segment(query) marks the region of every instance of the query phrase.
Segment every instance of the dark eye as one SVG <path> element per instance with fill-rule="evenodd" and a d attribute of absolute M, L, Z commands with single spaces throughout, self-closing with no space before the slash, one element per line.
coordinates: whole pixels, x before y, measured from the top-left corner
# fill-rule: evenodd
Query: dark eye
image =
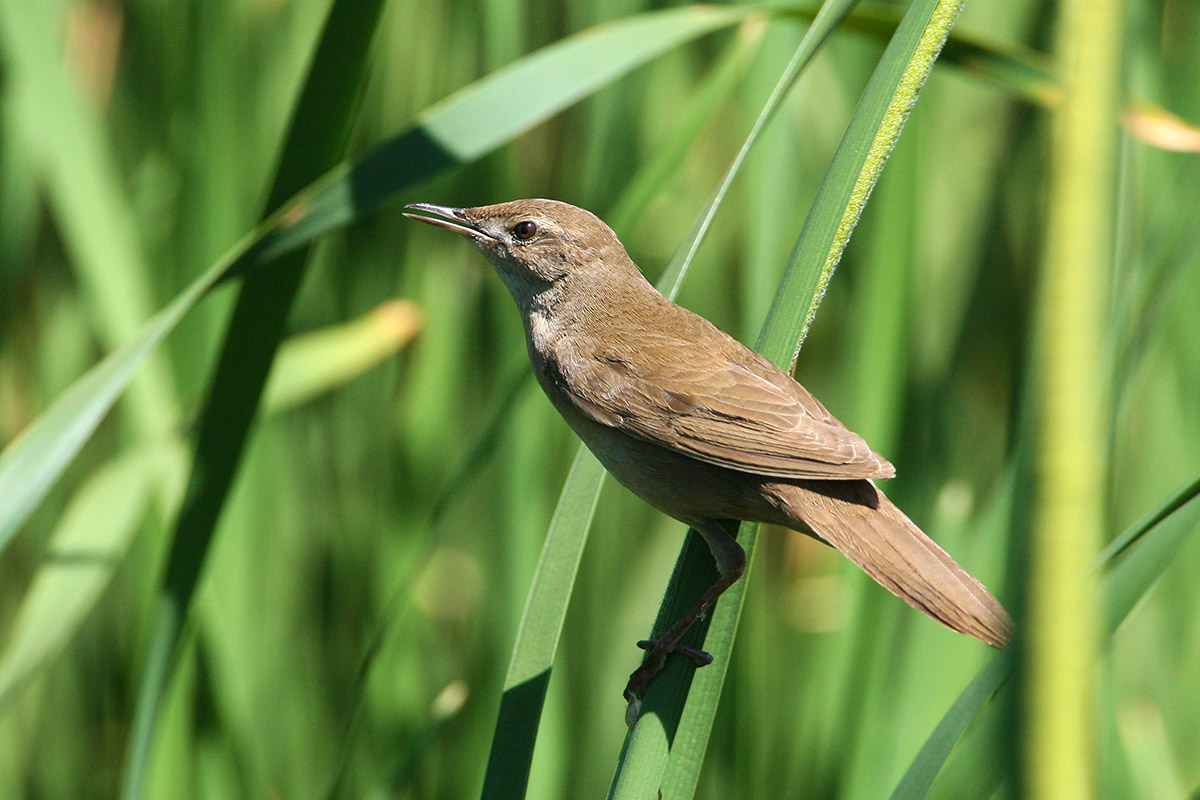
<path fill-rule="evenodd" d="M 530 240 L 537 232 L 537 225 L 533 222 L 529 220 L 525 220 L 516 224 L 512 230 L 515 237 L 520 240 Z"/>

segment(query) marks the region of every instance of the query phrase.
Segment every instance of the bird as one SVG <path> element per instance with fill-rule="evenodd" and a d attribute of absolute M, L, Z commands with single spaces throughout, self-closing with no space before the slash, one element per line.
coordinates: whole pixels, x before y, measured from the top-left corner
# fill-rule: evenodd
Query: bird
<path fill-rule="evenodd" d="M 526 199 L 465 209 L 414 202 L 404 216 L 462 235 L 489 261 L 513 297 L 521 314 L 533 373 L 550 402 L 611 475 L 651 505 L 699 532 L 716 560 L 719 578 L 670 629 L 637 645 L 647 651 L 625 687 L 625 700 L 637 704 L 671 653 L 682 653 L 702 667 L 713 660 L 708 653 L 681 643 L 682 636 L 745 571 L 746 553 L 719 520 L 738 520 L 772 524 L 798 531 L 834 547 L 890 592 L 943 625 L 1000 649 L 1010 640 L 1015 626 L 1002 605 L 878 489 L 872 481 L 894 477 L 894 467 L 837 419 L 788 373 L 700 316 L 665 298 L 647 281 L 613 231 L 592 212 L 554 199 Z"/>

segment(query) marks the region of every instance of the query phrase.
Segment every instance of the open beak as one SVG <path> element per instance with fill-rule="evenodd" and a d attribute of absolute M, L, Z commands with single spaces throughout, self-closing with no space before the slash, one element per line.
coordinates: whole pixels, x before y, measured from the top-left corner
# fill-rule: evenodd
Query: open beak
<path fill-rule="evenodd" d="M 465 216 L 464 209 L 440 206 L 424 203 L 412 203 L 404 207 L 421 211 L 429 215 L 404 213 L 405 217 L 439 227 L 444 228 L 465 236 L 474 236 L 489 239 L 494 238 L 484 231 L 474 222 Z"/>

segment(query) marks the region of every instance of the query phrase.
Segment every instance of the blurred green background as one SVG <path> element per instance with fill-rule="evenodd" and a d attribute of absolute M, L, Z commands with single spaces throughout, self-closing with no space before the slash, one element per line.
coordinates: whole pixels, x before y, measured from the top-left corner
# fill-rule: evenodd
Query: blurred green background
<path fill-rule="evenodd" d="M 607 218 L 652 280 L 662 271 L 729 163 L 804 31 L 800 17 L 763 14 L 671 51 L 481 160 L 420 185 L 320 245 L 287 324 L 292 339 L 218 528 L 152 749 L 148 797 L 472 797 L 478 793 L 517 623 L 576 440 L 529 380 L 521 325 L 504 288 L 467 244 L 402 220 L 400 202 L 476 205 L 530 196 L 562 198 Z M 8 444 L 77 376 L 174 297 L 259 221 L 292 105 L 330 4 L 325 0 L 37 0 L 55 49 L 27 51 L 13 0 L 5 0 L 0 68 L 0 444 Z M 1044 232 L 1048 115 L 997 68 L 944 61 L 935 69 L 832 283 L 797 365 L 799 379 L 898 468 L 887 493 L 1006 604 L 1014 604 L 1028 495 L 1013 478 L 1029 403 L 1032 299 Z M 977 642 L 940 628 L 868 581 L 834 552 L 789 531 L 765 531 L 698 796 L 718 798 L 873 798 L 887 795 L 949 704 L 992 654 Z M 185 476 L 185 450 L 234 297 L 223 287 L 185 319 L 0 560 L 0 647 L 56 534 L 75 514 L 130 530 L 96 605 L 47 665 L 2 697 L 0 797 L 112 797 L 120 784 L 155 603 Z M 1200 174 L 1193 131 L 1141 114 L 1122 142 L 1107 341 L 1110 472 L 1101 504 L 1114 536 L 1192 476 L 1200 463 Z M 625 731 L 620 693 L 640 654 L 684 531 L 612 482 L 606 484 L 567 619 L 535 753 L 531 798 L 597 797 L 606 789 Z M 754 151 L 677 298 L 747 343 L 755 340 L 807 210 L 883 43 L 862 33 L 839 32 L 806 72 Z M 1192 798 L 1200 785 L 1200 629 L 1194 586 L 1200 543 L 1190 536 L 1106 650 L 1099 666 L 1098 780 L 1102 797 Z M 359 156 L 453 91 L 529 52 L 593 25 L 665 6 L 621 0 L 443 3 L 399 0 L 386 5 L 350 150 Z M 1148 98 L 1188 120 L 1200 120 L 1200 6 L 1188 0 L 1128 3 L 1125 68 L 1131 98 Z M 1040 3 L 975 0 L 954 31 L 1005 52 L 1048 49 L 1052 9 Z M 931 797 L 992 796 L 984 778 L 1012 762 L 1010 728 L 979 725 L 956 752 Z M 154 480 L 128 460 L 152 459 Z M 1158 147 L 1172 133 L 1188 153 Z"/>

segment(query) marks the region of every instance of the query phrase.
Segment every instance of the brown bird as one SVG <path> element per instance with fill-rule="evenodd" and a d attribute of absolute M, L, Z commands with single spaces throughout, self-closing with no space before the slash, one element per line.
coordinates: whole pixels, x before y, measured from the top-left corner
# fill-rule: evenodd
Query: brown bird
<path fill-rule="evenodd" d="M 699 531 L 709 546 L 722 576 L 687 613 L 660 638 L 638 644 L 649 651 L 624 690 L 627 700 L 639 698 L 670 652 L 684 652 L 703 666 L 713 657 L 679 643 L 684 633 L 745 570 L 745 553 L 717 520 L 734 519 L 780 525 L 814 537 L 838 549 L 888 590 L 942 624 L 1000 648 L 1008 641 L 1014 625 L 990 593 L 905 516 L 869 479 L 893 477 L 895 469 L 784 371 L 699 316 L 664 298 L 643 276 L 611 229 L 591 212 L 557 201 L 533 199 L 465 209 L 419 204 L 406 206 L 430 215 L 405 215 L 464 235 L 492 264 L 520 307 L 535 376 L 555 408 L 614 477 L 653 506 Z"/>

